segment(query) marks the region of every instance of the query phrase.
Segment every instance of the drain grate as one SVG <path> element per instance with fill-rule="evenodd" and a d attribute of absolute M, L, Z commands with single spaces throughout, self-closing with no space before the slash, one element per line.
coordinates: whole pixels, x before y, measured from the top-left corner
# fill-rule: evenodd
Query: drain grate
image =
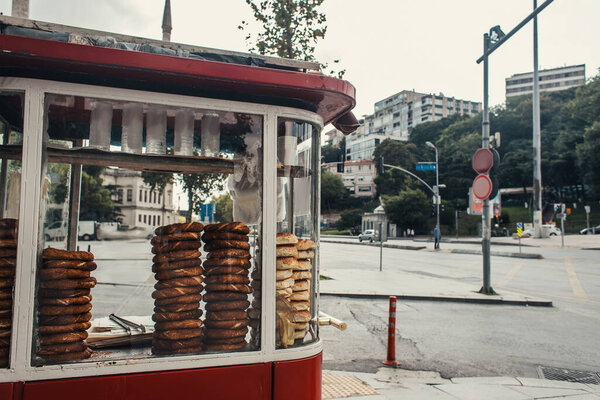
<path fill-rule="evenodd" d="M 600 376 L 597 372 L 589 371 L 572 370 L 568 369 L 559 368 L 542 366 L 538 366 L 538 375 L 543 379 L 565 381 L 589 384 L 600 384 Z"/>

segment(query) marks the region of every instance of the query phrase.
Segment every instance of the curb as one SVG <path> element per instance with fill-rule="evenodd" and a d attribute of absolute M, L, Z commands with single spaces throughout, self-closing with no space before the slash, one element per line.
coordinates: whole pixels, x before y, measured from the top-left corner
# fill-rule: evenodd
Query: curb
<path fill-rule="evenodd" d="M 491 251 L 490 255 L 494 256 L 518 258 L 535 259 L 543 259 L 543 255 L 535 253 L 521 253 L 503 252 Z M 420 246 L 400 245 L 384 243 L 382 247 L 389 248 L 411 250 L 422 250 L 427 249 L 427 246 Z M 345 241 L 329 240 L 323 240 L 322 238 L 321 242 L 340 244 L 350 244 L 355 245 L 357 244 L 367 246 L 380 247 L 380 243 L 358 243 Z M 478 250 L 458 249 L 446 250 L 445 252 L 460 254 L 467 254 L 480 255 L 483 253 Z"/>
<path fill-rule="evenodd" d="M 519 258 L 532 259 L 541 259 L 545 258 L 540 254 L 534 253 L 522 253 L 502 252 L 490 251 L 490 255 L 494 256 L 507 257 Z M 482 252 L 478 250 L 458 249 L 454 249 L 449 252 L 457 254 L 469 254 L 482 255 Z"/>
<path fill-rule="evenodd" d="M 375 294 L 341 293 L 329 293 L 321 292 L 320 296 L 342 297 L 364 299 L 387 299 L 391 296 L 395 296 L 397 299 L 408 300 L 449 302 L 479 304 L 510 305 L 532 306 L 539 307 L 553 307 L 553 304 L 551 300 L 539 299 L 524 299 L 522 300 L 504 299 L 499 296 L 490 296 L 487 298 L 475 298 L 446 296 L 424 295 L 393 295 Z"/>

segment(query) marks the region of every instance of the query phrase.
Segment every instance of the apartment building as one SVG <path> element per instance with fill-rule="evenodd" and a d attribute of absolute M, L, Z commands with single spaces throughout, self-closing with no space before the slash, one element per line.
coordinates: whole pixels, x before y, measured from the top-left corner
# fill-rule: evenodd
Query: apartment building
<path fill-rule="evenodd" d="M 404 90 L 375 103 L 374 114 L 363 117 L 360 121 L 361 127 L 346 138 L 346 160 L 351 161 L 370 159 L 376 146 L 384 140 L 388 138 L 405 141 L 409 139 L 410 129 L 424 122 L 435 121 L 455 114 L 471 116 L 481 112 L 481 103 L 444 96 L 442 93 L 436 95 Z"/>
<path fill-rule="evenodd" d="M 114 193 L 112 199 L 116 206 L 119 207 L 123 215 L 122 224 L 132 226 L 156 227 L 173 223 L 178 222 L 177 214 L 174 208 L 173 189 L 173 185 L 168 183 L 162 194 L 156 189 L 152 190 L 150 186 L 145 183 L 139 171 L 135 171 L 119 168 L 109 168 L 104 170 L 100 176 L 103 180 L 103 185 L 114 187 Z"/>
<path fill-rule="evenodd" d="M 376 174 L 376 170 L 374 162 L 371 160 L 362 160 L 358 161 L 346 161 L 344 164 L 344 173 L 337 173 L 337 163 L 330 163 L 323 165 L 323 169 L 327 171 L 341 176 L 344 186 L 351 196 L 356 197 L 374 197 L 376 193 L 376 189 L 374 181 Z"/>
<path fill-rule="evenodd" d="M 585 85 L 585 64 L 582 64 L 538 71 L 539 79 L 539 86 L 540 92 L 546 92 L 557 91 L 579 86 Z M 533 72 L 515 74 L 506 79 L 506 98 L 533 93 Z"/>

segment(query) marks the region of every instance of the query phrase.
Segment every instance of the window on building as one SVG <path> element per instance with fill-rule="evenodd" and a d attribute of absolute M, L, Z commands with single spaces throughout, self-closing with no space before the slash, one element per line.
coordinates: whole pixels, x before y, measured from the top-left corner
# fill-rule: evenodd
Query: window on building
<path fill-rule="evenodd" d="M 142 214 L 138 215 L 138 222 L 142 222 L 142 215 L 140 215 Z"/>
<path fill-rule="evenodd" d="M 140 188 L 139 193 L 139 201 L 141 202 L 143 198 L 143 192 Z"/>
<path fill-rule="evenodd" d="M 144 202 L 148 202 L 148 192 L 146 189 L 144 192 Z"/>
<path fill-rule="evenodd" d="M 132 202 L 133 200 L 133 189 L 127 189 L 127 202 Z"/>
<path fill-rule="evenodd" d="M 123 189 L 118 189 L 117 194 L 117 198 L 116 202 L 121 204 L 122 202 L 123 204 Z"/>
<path fill-rule="evenodd" d="M 161 204 L 161 194 L 159 193 L 157 201 L 158 204 Z"/>
<path fill-rule="evenodd" d="M 155 226 L 156 226 L 156 215 L 153 215 L 152 218 L 152 225 Z"/>
<path fill-rule="evenodd" d="M 147 223 L 147 215 L 144 215 L 143 218 L 143 223 Z"/>
<path fill-rule="evenodd" d="M 161 215 L 157 216 L 157 223 L 160 227 L 161 221 L 161 216 L 159 216 Z"/>

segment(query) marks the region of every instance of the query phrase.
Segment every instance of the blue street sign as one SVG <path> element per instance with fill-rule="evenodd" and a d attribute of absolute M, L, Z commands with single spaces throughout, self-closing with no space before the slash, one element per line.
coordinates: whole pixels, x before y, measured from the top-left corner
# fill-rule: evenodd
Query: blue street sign
<path fill-rule="evenodd" d="M 522 229 L 522 222 L 521 224 L 520 222 L 516 224 L 516 228 L 518 229 Z"/>
<path fill-rule="evenodd" d="M 416 166 L 416 171 L 435 171 L 436 167 L 435 163 L 418 163 Z"/>

